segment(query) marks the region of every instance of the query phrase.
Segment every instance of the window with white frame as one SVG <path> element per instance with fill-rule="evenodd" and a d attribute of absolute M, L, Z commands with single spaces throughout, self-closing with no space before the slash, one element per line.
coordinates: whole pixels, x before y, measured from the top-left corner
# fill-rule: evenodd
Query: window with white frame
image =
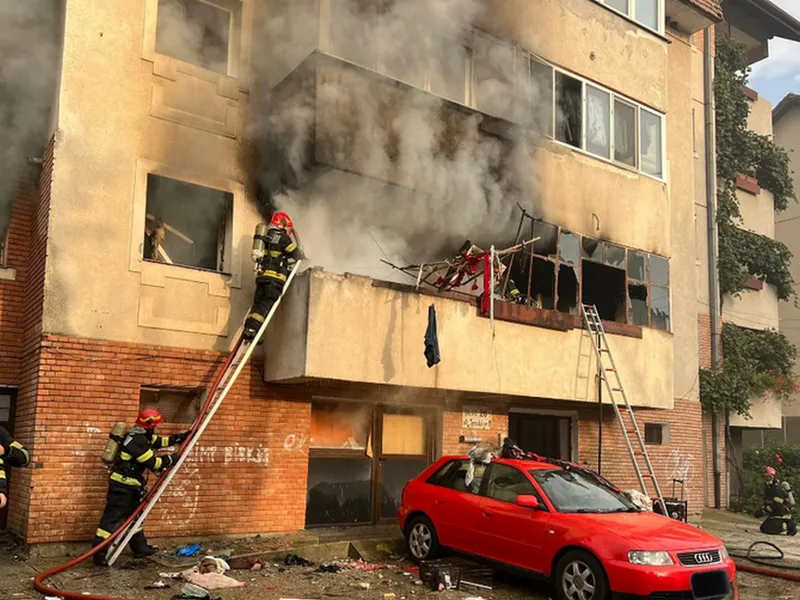
<path fill-rule="evenodd" d="M 232 74 L 236 69 L 230 62 L 236 60 L 237 48 L 235 26 L 240 23 L 241 2 L 230 0 L 158 0 L 158 7 L 156 33 L 156 52 L 202 68 L 226 75 Z"/>
<path fill-rule="evenodd" d="M 664 34 L 664 0 L 595 0 L 632 19 L 641 25 L 658 33 Z"/>

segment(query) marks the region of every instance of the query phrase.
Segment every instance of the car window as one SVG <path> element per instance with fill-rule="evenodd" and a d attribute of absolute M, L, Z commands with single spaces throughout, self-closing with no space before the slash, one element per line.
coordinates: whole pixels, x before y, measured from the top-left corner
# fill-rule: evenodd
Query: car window
<path fill-rule="evenodd" d="M 451 470 L 456 467 L 458 461 L 452 460 L 446 463 L 441 467 L 432 475 L 428 478 L 427 483 L 434 485 L 442 485 L 447 479 L 447 477 Z"/>
<path fill-rule="evenodd" d="M 506 465 L 494 463 L 490 472 L 486 496 L 500 501 L 512 503 L 515 503 L 518 495 L 533 495 L 539 498 L 534 486 L 527 478 L 523 472 L 516 468 Z"/>
<path fill-rule="evenodd" d="M 557 511 L 567 513 L 599 513 L 622 512 L 638 512 L 634 505 L 621 494 L 616 492 L 592 478 L 577 471 L 560 470 L 530 470 L 531 474 L 550 500 Z"/>
<path fill-rule="evenodd" d="M 448 464 L 446 472 L 443 472 L 443 476 L 437 480 L 429 479 L 429 483 L 462 492 L 474 494 L 478 494 L 480 490 L 481 484 L 487 465 L 481 464 L 476 464 L 472 472 L 472 480 L 468 486 L 467 481 L 467 475 L 470 470 L 470 460 L 457 460 Z"/>

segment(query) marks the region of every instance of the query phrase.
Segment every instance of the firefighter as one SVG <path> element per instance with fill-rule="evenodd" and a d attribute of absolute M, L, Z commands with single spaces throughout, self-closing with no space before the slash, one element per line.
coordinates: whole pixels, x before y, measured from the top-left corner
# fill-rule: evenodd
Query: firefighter
<path fill-rule="evenodd" d="M 495 295 L 502 298 L 504 300 L 519 304 L 525 304 L 525 298 L 518 289 L 514 281 L 509 274 L 508 281 L 506 286 L 505 295 L 503 295 L 503 289 L 504 277 L 507 267 L 502 263 L 500 263 L 499 267 L 495 268 L 495 276 L 496 280 Z"/>
<path fill-rule="evenodd" d="M 292 238 L 293 226 L 291 219 L 285 212 L 275 212 L 269 225 L 259 224 L 254 235 L 252 258 L 256 265 L 256 288 L 253 305 L 244 326 L 243 336 L 246 341 L 252 341 L 266 318 L 275 302 L 280 298 L 292 264 L 304 258 L 303 253 Z"/>
<path fill-rule="evenodd" d="M 783 534 L 792 536 L 797 533 L 797 524 L 793 517 L 793 513 L 795 506 L 795 500 L 790 485 L 787 481 L 782 482 L 778 480 L 776 470 L 768 465 L 763 472 L 764 482 L 764 501 L 763 510 L 759 516 L 768 515 L 760 528 L 761 533 L 772 535 L 778 535 Z"/>
<path fill-rule="evenodd" d="M 180 444 L 189 436 L 189 431 L 170 436 L 159 436 L 155 434 L 155 428 L 164 421 L 162 416 L 156 409 L 144 409 L 138 416 L 135 426 L 128 431 L 122 441 L 117 458 L 109 470 L 109 484 L 105 509 L 93 541 L 93 547 L 98 545 L 110 536 L 136 509 L 146 493 L 147 471 L 160 472 L 177 463 L 178 454 L 157 457 L 154 450 Z M 141 558 L 153 555 L 158 549 L 148 544 L 143 530 L 138 530 L 131 539 L 130 546 L 135 558 Z M 93 556 L 96 565 L 103 566 L 107 564 L 105 554 L 101 552 Z"/>
<path fill-rule="evenodd" d="M 9 432 L 0 425 L 0 508 L 5 507 L 7 503 L 8 489 L 6 466 L 21 467 L 27 467 L 30 463 L 30 453 L 19 442 L 15 441 Z"/>

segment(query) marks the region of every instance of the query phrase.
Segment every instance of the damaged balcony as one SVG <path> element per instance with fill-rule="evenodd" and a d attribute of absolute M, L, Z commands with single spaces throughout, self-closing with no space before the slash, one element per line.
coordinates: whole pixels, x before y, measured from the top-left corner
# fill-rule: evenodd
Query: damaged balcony
<path fill-rule="evenodd" d="M 269 331 L 264 375 L 267 382 L 286 383 L 336 381 L 486 394 L 597 403 L 596 365 L 590 340 L 577 315 L 497 302 L 494 336 L 488 318 L 480 313 L 478 300 L 415 292 L 413 287 L 352 275 L 336 275 L 315 268 L 297 277 Z M 672 365 L 673 344 L 671 333 L 652 328 L 610 323 L 608 327 L 610 344 L 632 404 L 652 408 L 672 408 L 674 395 Z M 423 340 L 428 322 L 428 307 L 432 304 L 436 307 L 441 362 L 429 370 L 426 365 Z"/>

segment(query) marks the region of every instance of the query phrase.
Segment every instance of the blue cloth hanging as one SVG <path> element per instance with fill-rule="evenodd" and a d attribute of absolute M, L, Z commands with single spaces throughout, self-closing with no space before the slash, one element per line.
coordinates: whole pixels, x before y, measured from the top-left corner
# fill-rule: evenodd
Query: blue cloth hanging
<path fill-rule="evenodd" d="M 424 353 L 427 360 L 427 366 L 431 368 L 440 362 L 441 359 L 438 340 L 436 314 L 434 305 L 430 305 L 428 312 L 428 323 L 425 335 L 425 349 Z"/>

